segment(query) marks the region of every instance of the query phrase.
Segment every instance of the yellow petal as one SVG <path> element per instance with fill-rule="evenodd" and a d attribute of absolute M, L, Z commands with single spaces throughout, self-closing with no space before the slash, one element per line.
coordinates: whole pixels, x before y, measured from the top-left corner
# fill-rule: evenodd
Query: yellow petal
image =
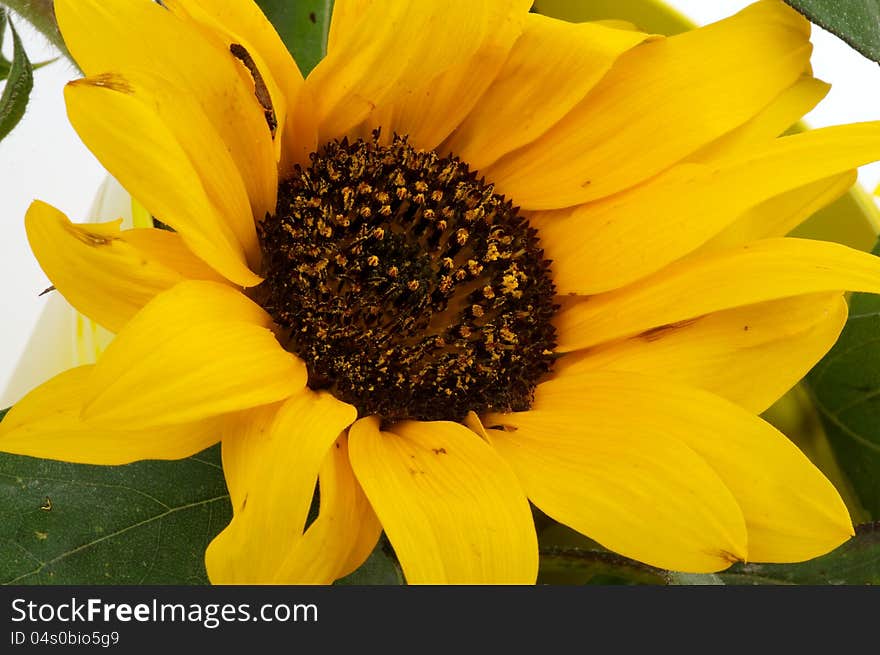
<path fill-rule="evenodd" d="M 696 152 L 690 159 L 694 161 L 706 161 L 743 154 L 748 154 L 751 149 L 779 136 L 797 122 L 820 102 L 827 94 L 831 87 L 826 83 L 809 76 L 804 76 L 790 87 L 786 89 L 769 105 L 748 122 Z"/>
<path fill-rule="evenodd" d="M 223 471 L 234 515 L 244 509 L 250 490 L 254 488 L 265 463 L 261 464 L 261 456 L 264 452 L 271 436 L 271 430 L 281 407 L 293 400 L 289 399 L 284 401 L 260 406 L 225 416 L 221 450 Z"/>
<path fill-rule="evenodd" d="M 254 221 L 255 216 L 262 219 L 267 211 L 274 211 L 274 202 L 268 210 L 261 206 L 252 208 L 241 174 L 220 134 L 210 125 L 202 101 L 193 95 L 190 89 L 168 81 L 159 75 L 137 71 L 128 71 L 123 75 L 112 78 L 125 84 L 127 92 L 151 108 L 173 134 L 177 142 L 183 149 L 196 170 L 202 185 L 210 201 L 222 214 L 223 219 L 235 235 L 253 268 L 258 269 L 260 261 L 260 252 Z"/>
<path fill-rule="evenodd" d="M 393 432 L 380 432 L 378 418 L 372 417 L 359 420 L 350 430 L 350 451 L 352 466 L 398 556 L 408 583 L 420 584 L 534 583 L 538 564 L 536 536 L 528 503 L 513 473 L 486 443 L 462 425 L 449 422 L 401 422 L 393 426 Z"/>
<path fill-rule="evenodd" d="M 334 51 L 345 47 L 345 41 L 352 38 L 361 27 L 364 14 L 376 0 L 343 0 L 339 2 L 334 2 L 332 6 L 332 17 L 327 38 L 327 52 Z"/>
<path fill-rule="evenodd" d="M 676 383 L 705 389 L 730 400 L 757 414 L 764 411 L 800 380 L 834 344 L 847 318 L 847 306 L 840 292 L 800 296 L 721 311 L 673 326 L 663 326 L 626 339 L 575 352 L 560 359 L 553 370 L 555 375 L 569 375 L 592 370 L 626 371 L 656 376 Z"/>
<path fill-rule="evenodd" d="M 653 422 L 631 398 L 611 396 L 600 388 L 567 406 L 483 417 L 487 427 L 508 426 L 504 429 L 487 429 L 491 444 L 515 470 L 531 501 L 546 514 L 620 554 L 661 568 L 693 572 L 719 571 L 747 557 L 746 526 L 740 509 L 728 488 L 706 462 L 682 442 L 670 436 L 673 421 Z"/>
<path fill-rule="evenodd" d="M 80 413 L 92 379 L 94 366 L 83 366 L 63 372 L 30 392 L 13 407 L 0 424 L 0 451 L 40 458 L 99 465 L 118 465 L 144 459 L 177 459 L 191 456 L 219 441 L 222 427 L 222 419 L 217 417 L 179 424 L 141 430 L 134 430 L 113 426 L 96 425 L 82 419 Z"/>
<path fill-rule="evenodd" d="M 559 293 L 593 294 L 624 286 L 659 269 L 694 250 L 735 221 L 750 208 L 778 195 L 850 170 L 857 166 L 880 158 L 880 122 L 833 127 L 778 139 L 746 156 L 698 164 L 689 163 L 673 167 L 649 182 L 625 193 L 577 208 L 535 215 L 531 222 L 539 231 L 542 246 L 553 263 L 554 278 Z M 572 238 L 573 234 L 589 235 L 582 238 Z"/>
<path fill-rule="evenodd" d="M 598 19 L 600 20 L 589 21 L 589 23 L 618 30 L 637 31 L 639 29 L 634 23 L 625 20 L 611 19 Z"/>
<path fill-rule="evenodd" d="M 496 184 L 498 190 L 526 209 L 548 209 L 566 207 L 607 196 L 646 180 L 752 118 L 801 76 L 808 64 L 810 51 L 808 22 L 782 3 L 766 0 L 713 25 L 641 46 L 625 54 L 584 100 L 542 137 L 498 161 L 482 172 Z"/>
<path fill-rule="evenodd" d="M 397 2 L 356 2 L 354 7 L 348 7 L 350 0 L 339 0 L 334 5 L 329 52 L 306 79 L 306 86 L 313 92 L 319 123 L 319 143 L 340 137 L 368 118 L 375 109 L 384 105 L 388 99 L 422 87 L 425 83 L 445 71 L 468 60 L 483 43 L 490 25 L 490 17 L 499 13 L 504 0 L 482 0 L 452 3 L 430 0 L 413 3 Z M 335 24 L 338 14 L 342 24 Z"/>
<path fill-rule="evenodd" d="M 720 250 L 745 244 L 753 240 L 785 236 L 817 211 L 829 205 L 843 195 L 856 182 L 857 173 L 854 169 L 804 186 L 767 200 L 747 211 L 701 247 L 701 252 Z"/>
<path fill-rule="evenodd" d="M 243 0 L 233 3 L 220 3 L 210 0 L 170 0 L 163 3 L 173 13 L 184 11 L 205 25 L 219 32 L 227 32 L 236 36 L 234 42 L 246 44 L 252 54 L 258 53 L 267 64 L 275 80 L 286 84 L 295 89 L 302 84 L 303 79 L 293 58 L 277 32 L 258 5 L 251 0 Z"/>
<path fill-rule="evenodd" d="M 819 292 L 846 290 L 880 293 L 880 258 L 833 243 L 800 239 L 785 238 L 756 241 L 742 247 L 683 260 L 636 284 L 611 292 L 584 299 L 568 298 L 556 319 L 560 351 L 576 350 L 726 309 L 777 299 Z"/>
<path fill-rule="evenodd" d="M 177 423 L 240 410 L 278 401 L 302 390 L 306 382 L 305 366 L 293 355 L 282 349 L 270 328 L 271 319 L 261 308 L 232 288 L 209 282 L 188 281 L 156 296 L 121 330 L 97 363 L 83 410 L 83 418 L 106 425 L 119 424 L 139 428 Z"/>
<path fill-rule="evenodd" d="M 57 0 L 53 6 L 66 44 L 77 62 L 87 75 L 111 72 L 124 76 L 134 70 L 148 71 L 167 80 L 174 88 L 187 90 L 181 98 L 190 98 L 201 106 L 206 118 L 205 128 L 212 128 L 238 167 L 256 216 L 262 219 L 265 209 L 274 210 L 277 187 L 276 164 L 272 140 L 263 109 L 255 96 L 252 79 L 228 50 L 223 51 L 206 41 L 198 31 L 168 10 L 149 0 Z M 149 206 L 142 194 L 132 193 L 135 197 Z M 98 116 L 106 116 L 112 109 L 98 110 Z M 131 126 L 139 125 L 132 119 Z"/>
<path fill-rule="evenodd" d="M 26 215 L 25 224 L 30 245 L 42 268 L 58 291 L 78 310 L 111 331 L 117 331 L 138 311 L 157 294 L 182 281 L 184 277 L 152 254 L 143 251 L 128 239 L 128 232 L 119 231 L 121 220 L 83 225 L 75 225 L 60 211 L 43 202 L 36 201 L 31 204 Z"/>
<path fill-rule="evenodd" d="M 233 224 L 243 226 L 241 213 L 227 212 L 213 202 L 196 166 L 173 132 L 152 107 L 134 93 L 127 81 L 117 77 L 91 78 L 68 84 L 65 89 L 68 116 L 80 137 L 105 166 L 153 215 L 174 228 L 193 252 L 229 279 L 244 286 L 259 284 L 260 278 L 249 269 L 246 251 Z"/>
<path fill-rule="evenodd" d="M 420 148 L 435 149 L 462 121 L 476 104 L 483 101 L 485 91 L 498 75 L 515 41 L 522 31 L 531 2 L 527 0 L 517 0 L 509 3 L 497 2 L 490 4 L 483 33 L 483 41 L 468 58 L 452 66 L 433 78 L 426 78 L 417 89 L 401 88 L 399 93 L 386 98 L 384 105 L 372 114 L 366 124 L 359 129 L 360 135 L 367 138 L 375 128 L 382 128 L 382 139 L 390 141 L 394 133 L 408 135 L 411 143 Z M 477 163 L 468 161 L 473 167 Z"/>
<path fill-rule="evenodd" d="M 260 83 L 265 84 L 277 127 L 274 137 L 277 158 L 281 159 L 281 170 L 287 170 L 292 163 L 307 163 L 309 153 L 317 149 L 314 117 L 303 111 L 311 108 L 303 94 L 303 77 L 293 58 L 274 28 L 257 5 L 249 0 L 232 3 L 220 3 L 203 0 L 170 0 L 164 5 L 184 21 L 194 21 L 209 41 L 219 42 L 222 49 L 229 51 L 232 44 L 244 47 L 259 72 L 259 80 L 255 79 L 255 94 Z M 255 216 L 263 216 L 266 211 L 274 212 L 274 204 L 263 208 L 262 212 L 255 208 Z"/>
<path fill-rule="evenodd" d="M 709 393 L 669 383 L 664 379 L 605 371 L 561 378 L 538 388 L 535 406 L 546 412 L 565 411 L 569 408 L 588 412 L 590 424 L 610 422 L 639 435 L 643 442 L 653 440 L 655 432 L 662 432 L 684 443 L 707 462 L 733 494 L 743 513 L 748 533 L 748 560 L 756 562 L 794 562 L 812 558 L 831 550 L 854 534 L 846 507 L 834 487 L 787 438 L 761 419 Z"/>
<path fill-rule="evenodd" d="M 281 566 L 302 535 L 321 466 L 337 438 L 356 418 L 356 410 L 328 394 L 305 391 L 287 400 L 281 407 L 260 409 L 242 414 L 223 434 L 223 464 L 233 506 L 234 518 L 224 531 L 214 539 L 205 555 L 210 580 L 216 584 L 265 584 L 275 581 Z"/>
<path fill-rule="evenodd" d="M 464 121 L 447 141 L 441 150 L 454 152 L 475 169 L 482 169 L 517 148 L 531 142 L 549 129 L 574 107 L 605 74 L 622 54 L 650 37 L 646 34 L 609 28 L 593 23 L 574 24 L 552 19 L 536 14 L 528 14 L 522 36 L 517 41 L 499 74 Z"/>
<path fill-rule="evenodd" d="M 300 539 L 296 540 L 278 568 L 275 582 L 279 584 L 327 584 L 352 572 L 362 564 L 376 546 L 382 529 L 351 468 L 348 457 L 347 437 L 340 437 L 326 456 L 319 478 L 320 506 L 318 516 Z"/>
<path fill-rule="evenodd" d="M 187 247 L 178 233 L 163 229 L 147 228 L 136 228 L 122 232 L 126 241 L 131 244 L 146 256 L 177 272 L 184 279 L 213 281 L 221 284 L 228 283 L 226 279 L 193 254 Z"/>
<path fill-rule="evenodd" d="M 488 436 L 482 423 L 478 415 L 473 411 L 469 411 L 462 422 L 466 427 L 488 442 Z"/>

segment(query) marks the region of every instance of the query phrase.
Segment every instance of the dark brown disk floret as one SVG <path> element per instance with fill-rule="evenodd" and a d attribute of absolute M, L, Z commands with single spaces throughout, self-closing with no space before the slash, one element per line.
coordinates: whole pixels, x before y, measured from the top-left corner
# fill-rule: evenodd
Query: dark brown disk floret
<path fill-rule="evenodd" d="M 276 213 L 260 225 L 265 282 L 256 290 L 260 301 L 277 322 L 289 331 L 287 348 L 307 362 L 310 387 L 329 389 L 335 396 L 356 406 L 361 416 L 379 415 L 386 419 L 459 420 L 468 412 L 523 410 L 529 408 L 538 379 L 550 370 L 555 345 L 553 283 L 535 232 L 514 206 L 456 157 L 416 149 L 396 135 L 390 145 L 381 145 L 377 133 L 371 141 L 333 141 L 313 154 L 308 169 L 298 168 L 280 187 Z"/>

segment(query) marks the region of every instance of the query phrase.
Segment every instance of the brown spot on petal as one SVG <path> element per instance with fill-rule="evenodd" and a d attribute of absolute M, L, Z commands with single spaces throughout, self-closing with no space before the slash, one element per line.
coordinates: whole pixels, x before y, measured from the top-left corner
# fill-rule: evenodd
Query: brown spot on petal
<path fill-rule="evenodd" d="M 81 84 L 109 89 L 115 91 L 128 94 L 133 94 L 134 90 L 128 81 L 118 73 L 104 73 L 71 82 L 69 84 Z"/>
<path fill-rule="evenodd" d="M 229 47 L 230 51 L 234 57 L 241 61 L 250 73 L 254 83 L 254 90 L 255 96 L 262 107 L 264 111 L 264 115 L 272 136 L 274 138 L 277 127 L 277 119 L 268 89 L 262 76 L 253 58 L 244 46 L 233 42 Z"/>
<path fill-rule="evenodd" d="M 635 338 L 640 338 L 650 342 L 656 341 L 664 337 L 670 333 L 687 327 L 695 323 L 699 318 L 693 318 L 655 327 L 638 334 Z"/>
<path fill-rule="evenodd" d="M 71 226 L 71 233 L 79 240 L 86 244 L 86 245 L 94 247 L 110 245 L 116 238 L 86 230 L 76 226 Z"/>

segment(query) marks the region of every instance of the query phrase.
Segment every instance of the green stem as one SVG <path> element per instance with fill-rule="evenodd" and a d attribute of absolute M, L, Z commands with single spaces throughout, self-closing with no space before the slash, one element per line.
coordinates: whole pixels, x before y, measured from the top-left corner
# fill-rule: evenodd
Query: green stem
<path fill-rule="evenodd" d="M 6 6 L 25 19 L 42 34 L 65 56 L 73 62 L 72 58 L 65 45 L 55 17 L 53 0 L 3 0 L 0 4 Z"/>

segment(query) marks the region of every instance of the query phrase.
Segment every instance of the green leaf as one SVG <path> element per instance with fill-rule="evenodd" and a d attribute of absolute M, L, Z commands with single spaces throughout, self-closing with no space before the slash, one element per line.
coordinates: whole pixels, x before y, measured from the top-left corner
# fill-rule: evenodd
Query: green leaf
<path fill-rule="evenodd" d="M 666 576 L 667 584 L 675 586 L 706 586 L 725 585 L 724 581 L 716 574 L 700 574 L 676 572 L 669 571 Z"/>
<path fill-rule="evenodd" d="M 344 578 L 339 580 L 334 584 L 341 585 L 404 585 L 404 577 L 387 538 L 383 535 L 376 547 L 365 562 L 356 570 Z"/>
<path fill-rule="evenodd" d="M 30 93 L 33 87 L 33 74 L 31 65 L 27 57 L 19 37 L 11 22 L 9 24 L 13 38 L 13 58 L 0 101 L 0 141 L 18 124 L 23 117 Z"/>
<path fill-rule="evenodd" d="M 753 584 L 852 585 L 873 585 L 880 584 L 880 522 L 857 526 L 855 537 L 827 555 L 800 564 L 741 564 L 719 574 L 726 584 Z"/>
<path fill-rule="evenodd" d="M 838 462 L 852 485 L 855 496 L 873 520 L 880 519 L 880 295 L 856 293 L 851 297 L 849 305 L 849 318 L 836 344 L 806 378 L 806 384 L 822 420 L 831 447 Z M 880 243 L 873 252 L 880 255 Z"/>
<path fill-rule="evenodd" d="M 11 408 L 12 407 L 4 409 L 0 409 L 0 422 L 2 422 L 2 421 L 11 409 Z"/>
<path fill-rule="evenodd" d="M 610 552 L 585 549 L 573 547 L 564 548 L 542 548 L 540 554 L 540 565 L 538 579 L 538 584 L 649 584 L 660 585 L 668 583 L 666 572 L 660 570 Z"/>
<path fill-rule="evenodd" d="M 36 71 L 59 60 L 61 57 L 53 57 L 53 58 L 40 62 L 36 63 L 32 65 L 32 70 Z"/>
<path fill-rule="evenodd" d="M 0 81 L 4 81 L 8 76 L 11 69 L 11 63 L 7 61 L 0 54 Z M 48 65 L 53 63 L 59 59 L 59 56 L 45 61 L 32 64 L 32 70 L 35 71 Z"/>
<path fill-rule="evenodd" d="M 219 445 L 181 461 L 145 461 L 123 466 L 89 466 L 0 454 L 0 584 L 207 584 L 203 553 L 212 539 L 231 520 L 231 510 L 220 462 Z"/>
<path fill-rule="evenodd" d="M 857 526 L 855 537 L 830 553 L 806 562 L 794 564 L 738 564 L 718 574 L 691 574 L 661 570 L 606 551 L 575 548 L 541 548 L 539 584 L 579 584 L 724 585 L 809 585 L 880 584 L 880 522 Z"/>
<path fill-rule="evenodd" d="M 315 66 L 326 55 L 328 33 L 333 4 L 333 0 L 300 0 L 294 3 L 287 0 L 257 0 L 257 3 L 278 32 L 288 49 L 292 54 L 303 75 L 307 76 Z"/>
<path fill-rule="evenodd" d="M 866 57 L 876 62 L 880 62 L 880 3 L 876 0 L 795 0 L 785 0 L 785 2 L 816 24 L 833 33 Z"/>

